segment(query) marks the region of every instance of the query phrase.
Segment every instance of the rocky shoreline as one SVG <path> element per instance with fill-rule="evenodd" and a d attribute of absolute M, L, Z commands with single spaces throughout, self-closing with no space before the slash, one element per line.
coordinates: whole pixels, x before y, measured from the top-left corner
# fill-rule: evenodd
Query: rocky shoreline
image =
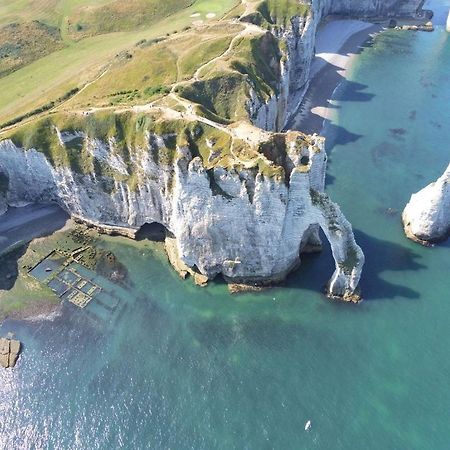
<path fill-rule="evenodd" d="M 331 120 L 333 110 L 330 103 L 336 89 L 346 78 L 363 44 L 369 40 L 375 34 L 382 30 L 380 25 L 369 24 L 361 21 L 337 19 L 335 21 L 327 23 L 322 31 L 325 39 L 332 39 L 338 43 L 321 47 L 316 48 L 317 56 L 313 62 L 311 82 L 301 102 L 297 113 L 288 123 L 287 127 L 291 129 L 300 130 L 310 134 L 315 133 L 321 134 L 326 122 Z M 353 25 L 354 32 L 348 37 L 348 28 Z M 343 38 L 338 37 L 341 33 Z"/>

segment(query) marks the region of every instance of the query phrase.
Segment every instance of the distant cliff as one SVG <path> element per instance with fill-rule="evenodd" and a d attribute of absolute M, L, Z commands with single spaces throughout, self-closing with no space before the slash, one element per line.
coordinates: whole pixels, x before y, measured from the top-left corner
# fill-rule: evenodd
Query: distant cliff
<path fill-rule="evenodd" d="M 413 17 L 421 13 L 424 0 L 313 0 L 304 3 L 309 7 L 307 14 L 291 18 L 280 22 L 274 14 L 265 25 L 283 44 L 280 48 L 282 53 L 280 60 L 279 79 L 275 94 L 265 101 L 261 101 L 261 97 L 254 93 L 249 104 L 249 110 L 250 118 L 256 126 L 269 130 L 281 130 L 286 126 L 291 114 L 295 113 L 309 85 L 311 64 L 314 57 L 316 35 L 318 27 L 324 17 L 331 14 L 363 19 L 397 17 Z M 252 12 L 245 20 L 261 23 L 261 17 Z"/>

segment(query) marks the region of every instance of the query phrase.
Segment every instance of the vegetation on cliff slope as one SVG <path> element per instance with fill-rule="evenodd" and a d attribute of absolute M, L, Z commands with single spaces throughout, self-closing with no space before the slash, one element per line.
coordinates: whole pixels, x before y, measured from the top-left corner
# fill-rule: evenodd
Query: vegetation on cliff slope
<path fill-rule="evenodd" d="M 142 174 L 141 165 L 143 155 L 147 153 L 156 164 L 165 167 L 173 166 L 177 158 L 183 157 L 181 150 L 187 148 L 193 157 L 200 157 L 206 170 L 217 168 L 240 170 L 255 170 L 265 175 L 286 181 L 291 168 L 287 160 L 287 146 L 294 142 L 300 152 L 311 144 L 308 137 L 298 133 L 263 134 L 257 146 L 247 142 L 232 128 L 215 127 L 197 120 L 183 118 L 180 113 L 178 117 L 164 118 L 155 111 L 144 113 L 102 111 L 87 115 L 68 113 L 54 114 L 21 127 L 6 136 L 16 145 L 27 150 L 32 149 L 42 152 L 54 167 L 69 167 L 75 173 L 80 175 L 93 173 L 100 177 L 108 177 L 116 181 L 125 181 L 131 186 L 136 187 Z M 100 147 L 105 148 L 109 154 L 124 163 L 125 171 L 120 171 L 95 149 Z"/>
<path fill-rule="evenodd" d="M 310 5 L 306 2 L 299 0 L 255 0 L 248 2 L 251 6 L 243 18 L 243 20 L 260 26 L 268 28 L 279 27 L 287 27 L 294 16 L 295 17 L 306 17 L 310 12 Z"/>
<path fill-rule="evenodd" d="M 111 4 L 111 0 L 68 0 L 40 2 L 29 2 L 25 8 L 23 0 L 13 0 L 6 2 L 0 2 L 0 27 L 14 23 L 23 24 L 36 20 L 50 27 L 58 28 L 65 47 L 58 51 L 50 46 L 53 52 L 44 56 L 40 48 L 36 48 L 33 58 L 28 59 L 26 65 L 0 79 L 0 124 L 5 122 L 55 100 L 75 88 L 80 88 L 100 75 L 120 52 L 132 49 L 136 43 L 144 39 L 148 41 L 179 31 L 199 20 L 209 22 L 218 19 L 236 6 L 240 0 L 192 0 L 187 8 L 185 2 L 170 2 L 174 9 L 167 12 L 167 2 L 157 2 L 158 8 L 162 8 L 167 14 L 158 12 L 158 20 L 154 20 L 130 31 L 117 31 L 123 29 L 122 18 L 108 18 L 107 23 L 115 22 L 117 26 L 113 33 L 99 34 L 79 40 L 73 40 L 69 32 L 69 17 L 75 22 L 78 8 Z"/>
<path fill-rule="evenodd" d="M 138 185 L 139 171 L 134 152 L 150 151 L 156 164 L 172 165 L 181 148 L 188 148 L 193 156 L 200 156 L 207 170 L 218 168 L 255 170 L 263 174 L 288 181 L 289 167 L 286 158 L 286 134 L 262 134 L 259 140 L 249 140 L 244 132 L 232 124 L 249 121 L 248 101 L 256 96 L 262 103 L 278 93 L 281 68 L 281 54 L 278 39 L 266 29 L 232 19 L 207 24 L 197 24 L 195 29 L 186 29 L 177 35 L 139 40 L 126 50 L 117 54 L 105 71 L 81 90 L 74 90 L 54 101 L 49 102 L 35 111 L 41 116 L 30 122 L 28 113 L 10 122 L 11 130 L 3 133 L 1 138 L 10 138 L 18 146 L 43 152 L 52 165 L 67 167 L 80 174 L 94 174 Z M 289 1 L 246 2 L 257 11 L 269 14 L 265 19 L 277 22 L 277 17 L 304 13 L 303 6 Z M 111 166 L 96 154 L 95 145 L 102 145 L 123 162 L 125 169 L 121 170 Z M 107 2 L 88 11 L 90 19 L 112 7 L 122 10 L 119 4 Z M 173 1 L 158 10 L 162 15 L 170 13 Z M 309 145 L 304 138 L 299 138 L 303 147 Z M 19 120 L 27 119 L 28 123 L 16 125 Z M 203 13 L 194 12 L 194 19 Z M 215 2 L 205 2 L 211 7 Z M 129 5 L 123 7 L 126 12 Z"/>
<path fill-rule="evenodd" d="M 63 42 L 58 28 L 47 25 L 38 21 L 21 23 L 13 23 L 0 27 L 0 78 L 18 69 L 63 47 Z"/>

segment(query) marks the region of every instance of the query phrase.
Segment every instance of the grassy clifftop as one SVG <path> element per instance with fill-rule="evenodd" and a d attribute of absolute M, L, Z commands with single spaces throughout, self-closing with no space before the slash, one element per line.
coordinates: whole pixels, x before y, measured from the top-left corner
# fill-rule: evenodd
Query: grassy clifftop
<path fill-rule="evenodd" d="M 1 39 L 5 34 L 1 27 L 15 24 L 26 29 L 34 21 L 56 30 L 62 41 L 62 48 L 57 48 L 46 44 L 44 53 L 40 45 L 27 46 L 27 52 L 31 50 L 32 54 L 17 55 L 25 64 L 16 64 L 12 73 L 10 62 L 0 57 L 0 70 L 5 75 L 0 78 L 0 123 L 3 123 L 61 97 L 75 88 L 80 88 L 100 75 L 121 52 L 128 51 L 139 41 L 159 38 L 175 32 L 200 21 L 208 23 L 219 19 L 239 5 L 239 0 L 193 0 L 188 3 L 184 1 L 157 2 L 150 0 L 139 3 L 144 10 L 132 12 L 134 17 L 144 14 L 147 18 L 138 26 L 128 24 L 129 17 L 119 15 L 109 17 L 103 13 L 104 22 L 108 23 L 108 30 L 87 33 L 87 28 L 80 30 L 81 37 L 71 31 L 77 25 L 77 21 L 86 7 L 98 8 L 114 4 L 112 0 L 48 0 L 44 1 L 12 0 L 0 2 L 0 53 L 3 45 Z M 7 39 L 6 45 L 20 48 L 19 34 L 16 39 Z M 33 38 L 37 33 L 29 33 L 25 38 Z M 146 8 L 151 2 L 157 9 Z M 123 6 L 131 2 L 122 2 Z M 38 39 L 33 40 L 37 44 Z"/>
<path fill-rule="evenodd" d="M 264 133 L 248 124 L 243 131 L 238 123 L 228 127 L 210 124 L 181 113 L 177 114 L 160 109 L 143 113 L 136 113 L 129 111 L 121 113 L 106 111 L 85 115 L 73 113 L 58 113 L 35 121 L 9 133 L 6 137 L 19 147 L 26 149 L 34 149 L 42 152 L 54 167 L 68 167 L 76 174 L 85 174 L 94 173 L 98 176 L 107 176 L 119 181 L 126 181 L 135 185 L 140 171 L 140 154 L 150 151 L 154 162 L 163 166 L 172 166 L 177 158 L 182 157 L 181 149 L 188 148 L 193 157 L 199 156 L 206 170 L 217 168 L 241 170 L 255 170 L 267 176 L 284 179 L 291 169 L 287 160 L 287 146 L 294 146 L 298 155 L 313 143 L 309 137 L 297 132 L 287 133 Z M 108 152 L 121 159 L 126 167 L 125 171 L 118 171 L 114 168 L 104 164 L 104 158 L 97 157 L 92 145 L 94 139 L 100 145 L 109 148 Z M 255 142 L 250 142 L 245 138 L 248 131 L 261 133 Z"/>
<path fill-rule="evenodd" d="M 189 16 L 197 23 L 179 33 L 140 40 L 115 56 L 101 73 L 83 87 L 75 89 L 38 109 L 36 116 L 17 118 L 0 134 L 0 138 L 10 138 L 18 146 L 43 152 L 54 166 L 70 167 L 75 173 L 105 175 L 121 180 L 133 178 L 135 185 L 137 167 L 132 153 L 150 148 L 157 163 L 172 164 L 180 148 L 188 147 L 193 155 L 201 158 L 206 169 L 253 169 L 265 175 L 285 179 L 289 170 L 286 158 L 288 141 L 294 140 L 301 149 L 310 145 L 307 138 L 299 133 L 294 136 L 265 133 L 250 126 L 247 106 L 250 98 L 258 97 L 262 102 L 277 94 L 280 80 L 282 53 L 278 39 L 264 27 L 258 26 L 245 20 L 249 13 L 263 14 L 267 23 L 277 23 L 278 19 L 287 20 L 293 15 L 305 14 L 304 6 L 294 0 L 245 1 L 222 20 L 209 23 L 198 17 L 213 17 L 215 13 L 203 15 L 215 2 L 206 2 L 208 9 L 199 9 Z M 119 173 L 97 161 L 91 144 L 94 139 L 100 141 L 125 163 L 126 170 Z M 89 17 L 96 17 L 97 13 L 118 3 L 105 2 L 89 10 Z M 169 14 L 172 2 L 168 2 L 160 10 L 161 14 Z M 158 145 L 149 144 L 149 136 L 157 137 Z M 180 7 L 184 8 L 193 2 L 187 1 Z M 201 5 L 203 0 L 198 0 L 194 5 Z"/>
<path fill-rule="evenodd" d="M 306 0 L 253 0 L 247 3 L 251 6 L 249 6 L 243 18 L 245 21 L 250 22 L 263 27 L 270 28 L 282 26 L 284 27 L 289 26 L 290 20 L 294 17 L 305 17 L 311 12 L 310 3 Z"/>

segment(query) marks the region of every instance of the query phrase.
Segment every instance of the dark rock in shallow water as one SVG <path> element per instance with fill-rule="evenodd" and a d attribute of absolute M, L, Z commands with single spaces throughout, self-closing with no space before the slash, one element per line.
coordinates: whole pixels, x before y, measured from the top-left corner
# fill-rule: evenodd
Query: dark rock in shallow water
<path fill-rule="evenodd" d="M 379 166 L 386 162 L 384 160 L 391 160 L 402 161 L 402 149 L 399 145 L 385 141 L 377 145 L 371 149 L 371 156 L 373 161 L 375 165 Z"/>
<path fill-rule="evenodd" d="M 402 139 L 402 138 L 407 132 L 407 130 L 403 128 L 393 128 L 389 130 L 392 136 L 397 139 Z"/>
<path fill-rule="evenodd" d="M 20 351 L 21 345 L 20 341 L 12 339 L 0 338 L 0 365 L 6 368 L 10 368 L 14 367 L 17 361 Z"/>

